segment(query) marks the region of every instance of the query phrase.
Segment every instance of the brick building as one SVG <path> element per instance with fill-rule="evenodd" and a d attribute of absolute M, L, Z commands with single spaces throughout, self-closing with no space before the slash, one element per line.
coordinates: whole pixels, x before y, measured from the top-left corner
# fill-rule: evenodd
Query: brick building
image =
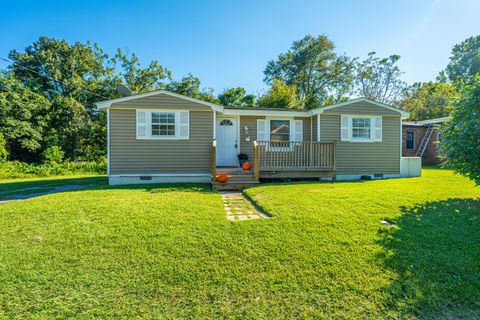
<path fill-rule="evenodd" d="M 437 164 L 442 163 L 438 153 L 440 140 L 440 136 L 438 128 L 441 124 L 450 120 L 449 116 L 444 118 L 439 118 L 420 121 L 407 121 L 402 123 L 402 156 L 409 157 L 422 156 L 422 164 Z"/>

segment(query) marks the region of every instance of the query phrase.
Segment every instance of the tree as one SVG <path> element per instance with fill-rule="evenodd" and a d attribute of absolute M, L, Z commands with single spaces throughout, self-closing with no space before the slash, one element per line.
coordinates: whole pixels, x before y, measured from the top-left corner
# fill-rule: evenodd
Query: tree
<path fill-rule="evenodd" d="M 120 69 L 119 76 L 115 79 L 117 83 L 121 83 L 129 87 L 134 94 L 142 93 L 162 89 L 166 86 L 164 81 L 171 78 L 172 73 L 166 68 L 162 66 L 155 60 L 151 61 L 147 68 L 141 68 L 138 57 L 134 54 L 128 55 L 124 54 L 121 49 L 117 49 L 117 53 L 112 60 L 113 63 L 116 67 L 116 69 Z M 118 64 L 120 64 L 121 68 L 118 68 Z"/>
<path fill-rule="evenodd" d="M 452 114 L 452 120 L 444 124 L 441 131 L 442 138 L 441 149 L 441 154 L 447 159 L 445 166 L 471 179 L 478 185 L 480 184 L 480 88 L 480 81 L 478 79 L 472 84 L 467 85 L 461 90 L 460 97 L 455 104 Z"/>
<path fill-rule="evenodd" d="M 452 54 L 450 58 L 450 61 L 447 66 L 445 72 L 449 80 L 452 82 L 464 81 L 480 72 L 480 35 L 473 36 L 460 43 L 455 45 L 452 50 Z"/>
<path fill-rule="evenodd" d="M 246 94 L 246 90 L 242 87 L 233 88 L 225 89 L 222 93 L 218 95 L 218 99 L 222 105 L 227 106 L 247 106 L 252 107 L 255 105 L 255 101 L 256 97 L 252 94 Z"/>
<path fill-rule="evenodd" d="M 8 153 L 5 147 L 6 147 L 6 141 L 3 135 L 3 134 L 0 133 L 0 163 L 5 162 L 8 158 Z"/>
<path fill-rule="evenodd" d="M 0 75 L 0 133 L 4 137 L 7 149 L 12 159 L 27 161 L 33 161 L 38 160 L 44 138 L 44 134 L 49 122 L 49 112 L 52 104 L 43 96 L 25 87 L 17 80 L 13 78 L 11 73 Z"/>
<path fill-rule="evenodd" d="M 456 88 L 452 84 L 437 82 L 428 82 L 426 83 L 414 83 L 409 89 L 403 100 L 401 100 L 399 104 L 402 110 L 410 112 L 410 119 L 423 120 L 427 119 L 445 117 L 450 114 L 450 107 L 458 95 Z"/>
<path fill-rule="evenodd" d="M 64 153 L 59 146 L 51 146 L 44 150 L 42 154 L 44 161 L 44 163 L 53 164 L 58 164 L 62 162 L 64 157 Z"/>
<path fill-rule="evenodd" d="M 399 101 L 403 91 L 406 87 L 406 83 L 401 80 L 400 78 L 402 74 L 397 64 L 400 58 L 400 55 L 394 55 L 384 58 L 377 57 L 375 52 L 370 52 L 364 61 L 357 63 L 355 81 L 355 92 L 359 95 L 366 98 L 380 102 L 391 104 L 395 104 Z"/>
<path fill-rule="evenodd" d="M 32 92 L 42 96 L 52 103 L 47 115 L 48 127 L 56 130 L 60 146 L 68 157 L 72 159 L 79 157 L 102 156 L 106 155 L 106 118 L 104 112 L 97 112 L 94 103 L 100 100 L 104 100 L 118 97 L 115 86 L 121 83 L 128 84 L 136 94 L 165 87 L 164 81 L 170 79 L 170 72 L 156 61 L 152 61 L 146 68 L 142 68 L 137 57 L 133 54 L 129 56 L 118 50 L 116 55 L 112 58 L 107 55 L 99 47 L 88 42 L 84 44 L 78 42 L 70 44 L 64 40 L 45 37 L 41 37 L 35 42 L 26 48 L 24 52 L 11 51 L 8 56 L 13 62 L 9 68 L 13 78 L 17 79 L 22 86 Z"/>
<path fill-rule="evenodd" d="M 305 101 L 305 106 L 310 109 L 325 105 L 327 101 L 334 103 L 343 99 L 343 97 L 350 89 L 354 79 L 353 74 L 355 64 L 355 60 L 343 55 L 337 55 L 334 51 L 335 47 L 333 42 L 324 35 L 315 37 L 308 35 L 300 40 L 294 41 L 289 51 L 280 54 L 276 60 L 269 61 L 264 72 L 265 76 L 264 81 L 271 85 L 275 79 L 280 79 L 289 86 L 296 86 L 300 99 Z"/>
<path fill-rule="evenodd" d="M 201 100 L 212 103 L 219 103 L 219 101 L 214 97 L 213 93 L 213 89 L 209 88 L 200 89 L 201 83 L 199 79 L 190 74 L 180 80 L 180 82 L 174 81 L 166 85 L 166 90 Z"/>
<path fill-rule="evenodd" d="M 288 85 L 280 79 L 275 79 L 270 89 L 262 96 L 258 99 L 258 103 L 259 107 L 268 108 L 299 108 L 303 107 L 302 102 L 298 95 L 295 85 Z"/>

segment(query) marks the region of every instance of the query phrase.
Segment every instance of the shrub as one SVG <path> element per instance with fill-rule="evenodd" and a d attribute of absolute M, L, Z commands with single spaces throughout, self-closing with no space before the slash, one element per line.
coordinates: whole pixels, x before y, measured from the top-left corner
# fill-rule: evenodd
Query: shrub
<path fill-rule="evenodd" d="M 0 133 L 0 162 L 4 162 L 7 160 L 8 154 L 7 150 L 5 149 L 6 143 L 6 141 L 3 135 L 3 134 Z"/>
<path fill-rule="evenodd" d="M 480 145 L 479 141 L 480 135 L 480 82 L 478 79 L 473 84 L 465 86 L 462 90 L 460 99 L 456 102 L 455 107 L 452 113 L 452 120 L 444 124 L 442 128 L 442 134 L 441 153 L 447 159 L 445 166 L 452 169 L 474 181 L 478 185 L 480 185 Z"/>
<path fill-rule="evenodd" d="M 64 158 L 64 153 L 59 146 L 52 146 L 47 148 L 47 149 L 43 151 L 42 155 L 44 159 L 44 163 L 53 164 L 57 164 L 62 162 Z"/>
<path fill-rule="evenodd" d="M 39 176 L 67 175 L 84 174 L 89 175 L 102 174 L 106 174 L 106 161 L 92 162 L 74 162 L 52 163 L 32 164 L 16 161 L 7 161 L 0 164 L 0 179 L 17 178 L 23 178 Z"/>

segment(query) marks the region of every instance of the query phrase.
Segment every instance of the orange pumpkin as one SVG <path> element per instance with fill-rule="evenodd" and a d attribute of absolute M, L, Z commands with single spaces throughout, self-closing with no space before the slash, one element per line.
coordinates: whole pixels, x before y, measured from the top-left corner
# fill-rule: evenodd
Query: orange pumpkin
<path fill-rule="evenodd" d="M 219 175 L 217 176 L 216 177 L 216 181 L 220 183 L 226 183 L 228 180 L 229 179 L 228 176 L 224 175 Z"/>
<path fill-rule="evenodd" d="M 245 170 L 249 170 L 253 167 L 247 162 L 245 162 L 244 164 L 243 162 L 242 169 Z"/>

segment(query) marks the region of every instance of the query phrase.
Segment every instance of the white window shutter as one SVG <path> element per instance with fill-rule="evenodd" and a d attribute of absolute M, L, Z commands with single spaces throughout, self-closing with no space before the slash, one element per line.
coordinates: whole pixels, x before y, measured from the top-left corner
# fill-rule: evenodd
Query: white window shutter
<path fill-rule="evenodd" d="M 341 141 L 349 141 L 350 139 L 350 117 L 345 115 L 342 115 L 341 118 Z"/>
<path fill-rule="evenodd" d="M 147 137 L 147 113 L 146 111 L 136 110 L 136 138 L 139 139 L 146 139 Z"/>
<path fill-rule="evenodd" d="M 257 141 L 267 141 L 267 136 L 266 132 L 267 128 L 266 120 L 261 119 L 257 119 Z"/>
<path fill-rule="evenodd" d="M 178 120 L 179 129 L 179 133 L 178 135 L 179 139 L 188 140 L 189 138 L 189 112 L 178 112 L 179 122 Z"/>
<path fill-rule="evenodd" d="M 373 135 L 374 141 L 382 142 L 382 116 L 378 116 L 374 118 L 374 137 Z"/>
<path fill-rule="evenodd" d="M 292 137 L 291 140 L 294 141 L 303 141 L 303 120 L 295 120 L 290 122 L 294 123 L 293 124 L 293 135 L 290 136 Z"/>

